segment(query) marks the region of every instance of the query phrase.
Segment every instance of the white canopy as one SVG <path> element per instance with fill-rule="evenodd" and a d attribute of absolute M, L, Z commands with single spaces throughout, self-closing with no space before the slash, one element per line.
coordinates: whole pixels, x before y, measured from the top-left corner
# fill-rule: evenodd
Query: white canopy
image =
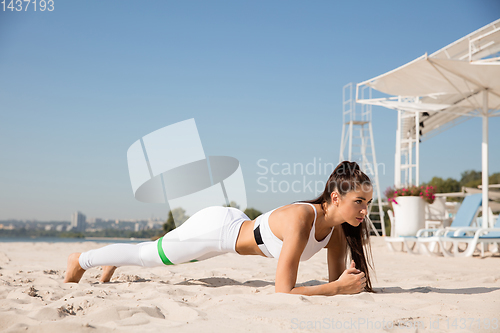
<path fill-rule="evenodd" d="M 378 105 L 393 109 L 416 113 L 416 120 L 407 118 L 403 120 L 401 132 L 416 137 L 418 155 L 418 142 L 421 135 L 423 139 L 429 138 L 458 123 L 476 117 L 483 117 L 482 171 L 483 183 L 483 212 L 488 211 L 488 117 L 500 115 L 500 19 L 429 55 L 426 54 L 398 68 L 357 85 L 357 93 L 360 87 L 367 86 L 394 97 L 371 99 L 357 99 L 358 103 Z M 488 226 L 487 214 L 485 214 L 484 227 Z"/>

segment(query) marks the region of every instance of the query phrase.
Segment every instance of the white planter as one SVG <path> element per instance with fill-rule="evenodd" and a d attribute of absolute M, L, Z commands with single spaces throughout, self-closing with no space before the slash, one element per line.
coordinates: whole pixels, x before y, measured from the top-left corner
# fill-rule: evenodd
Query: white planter
<path fill-rule="evenodd" d="M 403 197 L 396 197 L 397 204 L 393 202 L 392 206 L 393 206 L 395 218 L 395 231 L 397 236 L 415 236 L 418 230 L 424 228 L 425 224 L 425 206 L 426 202 L 420 197 L 412 196 L 405 196 Z"/>

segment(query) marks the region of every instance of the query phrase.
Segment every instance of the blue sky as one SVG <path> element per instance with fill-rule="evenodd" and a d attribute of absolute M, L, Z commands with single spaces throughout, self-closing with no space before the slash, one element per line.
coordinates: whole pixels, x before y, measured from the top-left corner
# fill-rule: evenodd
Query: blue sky
<path fill-rule="evenodd" d="M 415 59 L 426 52 L 430 53 L 497 19 L 500 12 L 499 1 L 355 1 L 147 1 L 59 1 L 53 11 L 0 12 L 0 219 L 69 220 L 72 213 L 78 209 L 89 217 L 146 219 L 152 216 L 166 218 L 168 205 L 140 203 L 134 199 L 128 174 L 126 155 L 128 147 L 142 136 L 165 126 L 194 117 L 206 155 L 223 155 L 236 157 L 240 161 L 245 181 L 249 206 L 265 211 L 295 200 L 313 198 L 314 192 L 260 193 L 258 160 L 266 159 L 268 163 L 287 163 L 338 162 L 342 124 L 342 87 L 349 82 L 361 82 Z M 459 178 L 462 171 L 481 168 L 481 119 L 473 119 L 421 144 L 421 181 L 428 181 L 434 176 Z M 380 177 L 382 190 L 393 184 L 396 115 L 394 111 L 376 108 L 373 113 L 373 126 L 378 162 L 386 164 L 386 173 Z M 490 173 L 500 172 L 500 150 L 494 145 L 500 143 L 500 119 L 494 117 L 490 122 Z M 302 180 L 302 175 L 276 177 L 276 181 Z M 314 180 L 327 179 L 319 175 Z"/>

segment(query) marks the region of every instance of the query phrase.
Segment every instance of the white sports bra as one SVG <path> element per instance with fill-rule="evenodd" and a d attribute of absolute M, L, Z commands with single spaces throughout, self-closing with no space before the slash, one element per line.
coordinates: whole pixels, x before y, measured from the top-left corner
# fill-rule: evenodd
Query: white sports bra
<path fill-rule="evenodd" d="M 256 218 L 254 226 L 254 233 L 258 246 L 267 257 L 279 258 L 279 257 L 283 243 L 271 230 L 269 224 L 269 216 L 277 208 L 263 214 Z M 324 248 L 330 239 L 334 228 L 331 231 L 324 239 L 318 242 L 315 237 L 315 224 L 317 217 L 317 212 L 315 206 L 309 203 L 298 202 L 294 204 L 306 204 L 311 206 L 314 210 L 315 214 L 315 218 L 310 232 L 308 241 L 300 258 L 300 261 L 304 261 L 309 259 L 322 248 Z"/>

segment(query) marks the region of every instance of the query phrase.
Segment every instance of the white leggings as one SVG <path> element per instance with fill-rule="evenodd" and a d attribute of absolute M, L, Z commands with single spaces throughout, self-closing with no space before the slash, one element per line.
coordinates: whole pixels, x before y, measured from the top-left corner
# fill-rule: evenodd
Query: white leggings
<path fill-rule="evenodd" d="M 240 228 L 243 222 L 250 219 L 240 210 L 230 207 L 220 207 L 216 206 L 203 209 L 193 215 L 180 226 L 157 240 L 135 244 L 115 244 L 82 253 L 79 259 L 80 266 L 85 270 L 97 266 L 123 266 L 130 265 L 146 267 L 151 267 L 195 261 L 206 259 L 225 253 L 231 252 L 236 253 L 235 247 Z"/>

